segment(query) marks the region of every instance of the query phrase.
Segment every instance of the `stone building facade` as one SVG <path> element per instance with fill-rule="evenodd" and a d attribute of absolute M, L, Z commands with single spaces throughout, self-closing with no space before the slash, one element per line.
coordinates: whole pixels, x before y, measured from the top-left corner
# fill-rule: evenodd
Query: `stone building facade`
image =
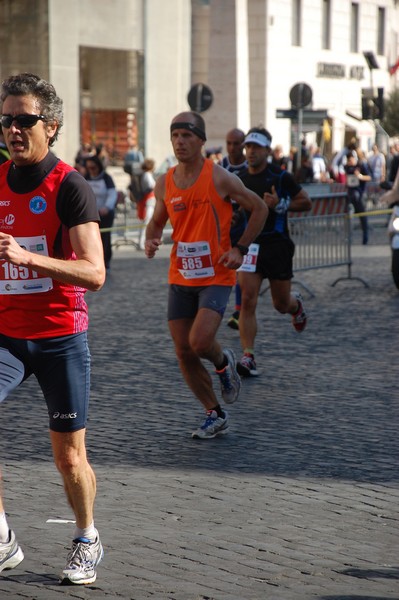
<path fill-rule="evenodd" d="M 192 84 L 203 83 L 211 88 L 214 102 L 204 114 L 208 131 L 209 145 L 224 145 L 225 132 L 235 125 L 245 130 L 254 125 L 264 124 L 286 151 L 304 133 L 309 142 L 323 142 L 329 154 L 339 149 L 349 136 L 356 135 L 366 150 L 381 131 L 374 122 L 361 120 L 361 90 L 383 88 L 386 96 L 396 86 L 399 73 L 390 69 L 398 60 L 399 1 L 390 0 L 112 0 L 0 0 L 0 77 L 22 71 L 33 71 L 51 80 L 65 103 L 65 127 L 56 147 L 57 154 L 71 163 L 84 135 L 111 146 L 118 161 L 127 145 L 136 143 L 159 163 L 170 153 L 169 120 L 179 111 L 188 109 L 187 94 Z M 312 93 L 311 101 L 298 121 L 277 117 L 277 111 L 291 109 L 290 91 L 299 83 L 308 86 Z M 369 69 L 364 52 L 371 53 L 378 67 Z M 323 138 L 323 124 L 330 132 L 330 140 Z"/>

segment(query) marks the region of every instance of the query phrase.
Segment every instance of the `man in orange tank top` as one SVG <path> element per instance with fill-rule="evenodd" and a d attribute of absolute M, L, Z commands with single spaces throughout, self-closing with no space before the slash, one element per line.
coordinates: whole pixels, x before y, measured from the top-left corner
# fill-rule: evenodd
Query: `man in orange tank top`
<path fill-rule="evenodd" d="M 171 122 L 171 141 L 178 164 L 158 179 L 155 187 L 156 205 L 153 217 L 147 227 L 145 249 L 148 258 L 153 258 L 160 246 L 164 227 L 169 219 L 173 228 L 173 247 L 171 253 L 169 277 L 168 322 L 180 368 L 187 384 L 206 411 L 204 423 L 191 434 L 195 439 L 206 439 L 228 433 L 228 414 L 220 405 L 213 387 L 211 377 L 202 362 L 204 358 L 213 364 L 220 379 L 222 399 L 227 403 L 236 402 L 240 391 L 241 381 L 236 369 L 236 363 L 233 351 L 229 349 L 222 349 L 215 337 L 224 314 L 236 275 L 235 271 L 240 267 L 251 243 L 261 231 L 268 213 L 267 207 L 258 196 L 246 188 L 237 177 L 203 156 L 203 148 L 206 138 L 204 121 L 199 113 L 185 112 L 176 116 Z M 249 213 L 248 225 L 233 248 L 230 242 L 230 229 L 232 214 L 231 197 Z"/>

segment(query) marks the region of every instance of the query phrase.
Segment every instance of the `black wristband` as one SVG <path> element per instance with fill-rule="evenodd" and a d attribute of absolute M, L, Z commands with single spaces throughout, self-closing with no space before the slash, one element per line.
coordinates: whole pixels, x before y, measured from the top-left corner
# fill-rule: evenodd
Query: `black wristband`
<path fill-rule="evenodd" d="M 237 243 L 233 245 L 235 246 L 233 247 L 237 247 L 239 250 L 242 256 L 244 256 L 248 254 L 249 248 L 246 246 Z"/>

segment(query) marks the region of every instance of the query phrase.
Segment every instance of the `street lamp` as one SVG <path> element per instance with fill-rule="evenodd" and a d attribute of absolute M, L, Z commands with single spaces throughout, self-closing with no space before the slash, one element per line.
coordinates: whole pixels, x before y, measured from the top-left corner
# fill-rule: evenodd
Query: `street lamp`
<path fill-rule="evenodd" d="M 373 69 L 380 69 L 374 53 L 371 51 L 365 51 L 363 54 L 370 71 L 370 88 L 366 88 L 362 89 L 362 118 L 365 119 L 382 120 L 384 111 L 384 101 L 383 96 L 384 88 L 379 88 L 374 91 L 373 82 Z"/>
<path fill-rule="evenodd" d="M 364 51 L 363 54 L 367 64 L 370 71 L 370 87 L 373 88 L 373 80 L 372 73 L 374 69 L 379 69 L 379 66 L 374 53 L 371 51 Z"/>

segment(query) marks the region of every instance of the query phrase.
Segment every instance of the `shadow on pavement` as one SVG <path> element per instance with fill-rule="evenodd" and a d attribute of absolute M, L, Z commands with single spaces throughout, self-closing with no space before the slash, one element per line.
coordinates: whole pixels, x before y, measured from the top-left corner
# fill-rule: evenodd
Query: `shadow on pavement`
<path fill-rule="evenodd" d="M 381 578 L 388 579 L 399 579 L 399 568 L 395 567 L 386 567 L 388 568 L 370 569 L 351 568 L 340 571 L 340 573 L 354 577 L 362 579 L 377 579 Z"/>
<path fill-rule="evenodd" d="M 319 600 L 392 600 L 392 597 L 372 596 L 364 596 L 364 594 L 360 594 L 362 595 L 341 595 L 325 596 L 321 596 L 320 595 Z"/>

